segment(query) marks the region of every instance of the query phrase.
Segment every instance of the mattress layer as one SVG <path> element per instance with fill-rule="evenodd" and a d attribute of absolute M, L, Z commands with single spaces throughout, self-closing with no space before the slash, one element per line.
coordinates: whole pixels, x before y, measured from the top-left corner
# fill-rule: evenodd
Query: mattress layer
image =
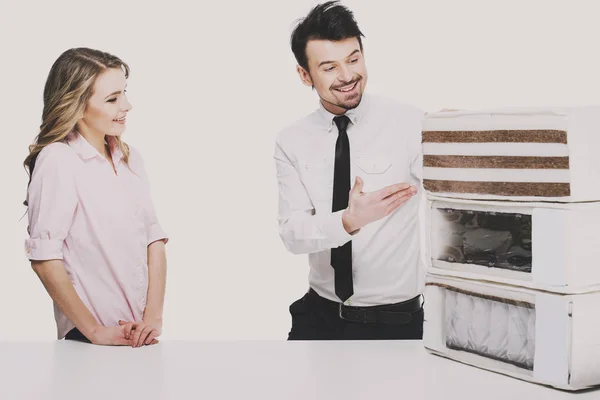
<path fill-rule="evenodd" d="M 579 390 L 600 384 L 600 370 L 597 366 L 597 360 L 600 355 L 600 324 L 594 310 L 600 300 L 600 292 L 571 295 L 563 295 L 537 291 L 519 287 L 428 274 L 426 279 L 425 304 L 424 346 L 431 352 L 451 359 L 532 382 L 568 390 Z"/>
<path fill-rule="evenodd" d="M 433 260 L 460 263 L 474 264 L 488 267 L 505 269 L 530 273 L 532 265 L 532 214 L 491 211 L 463 210 L 444 207 L 431 210 L 437 214 L 431 218 L 436 222 L 433 227 L 436 231 L 438 245 Z"/>
<path fill-rule="evenodd" d="M 463 201 L 439 198 L 429 202 L 426 211 L 426 244 L 425 255 L 428 267 L 438 274 L 461 275 L 466 278 L 496 281 L 562 293 L 594 291 L 600 284 L 600 270 L 597 266 L 597 238 L 600 227 L 600 203 L 550 205 L 542 203 Z"/>
<path fill-rule="evenodd" d="M 447 112 L 429 114 L 424 121 L 422 136 L 423 164 L 423 186 L 428 193 L 444 197 L 460 198 L 574 202 L 600 200 L 600 184 L 589 179 L 600 172 L 600 161 L 590 149 L 600 145 L 600 106 L 551 109 L 517 109 Z"/>
<path fill-rule="evenodd" d="M 446 346 L 451 349 L 466 351 L 493 359 L 512 364 L 529 370 L 533 369 L 535 345 L 535 309 L 532 303 L 510 301 L 497 297 L 485 296 L 478 293 L 468 292 L 446 286 L 445 313 Z"/>

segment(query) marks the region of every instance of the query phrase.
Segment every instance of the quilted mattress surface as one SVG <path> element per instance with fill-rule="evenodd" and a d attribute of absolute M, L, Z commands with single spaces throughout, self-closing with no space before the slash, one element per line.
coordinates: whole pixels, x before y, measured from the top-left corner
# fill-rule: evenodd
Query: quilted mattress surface
<path fill-rule="evenodd" d="M 452 349 L 470 352 L 515 365 L 527 369 L 533 369 L 535 350 L 535 309 L 533 305 L 525 302 L 516 302 L 505 299 L 484 296 L 477 294 L 462 292 L 455 289 L 447 289 L 445 300 L 445 320 L 446 346 Z"/>

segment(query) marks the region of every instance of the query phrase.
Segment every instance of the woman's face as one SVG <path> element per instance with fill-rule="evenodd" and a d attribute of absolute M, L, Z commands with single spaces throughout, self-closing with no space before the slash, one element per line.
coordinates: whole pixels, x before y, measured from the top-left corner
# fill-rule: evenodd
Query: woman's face
<path fill-rule="evenodd" d="M 100 135 L 119 136 L 126 130 L 126 115 L 133 108 L 126 98 L 126 88 L 127 84 L 125 74 L 123 70 L 119 68 L 110 68 L 105 71 L 97 78 L 93 88 L 92 95 L 88 101 L 82 118 L 79 122 L 81 129 L 96 135 Z"/>

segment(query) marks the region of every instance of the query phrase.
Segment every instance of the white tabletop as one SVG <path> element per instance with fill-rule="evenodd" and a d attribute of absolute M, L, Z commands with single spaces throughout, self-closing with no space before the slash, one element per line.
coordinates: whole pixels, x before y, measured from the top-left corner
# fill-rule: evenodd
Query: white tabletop
<path fill-rule="evenodd" d="M 449 399 L 506 400 L 600 399 L 600 390 L 570 393 L 519 380 L 458 363 L 426 352 L 419 341 L 303 342 L 268 341 L 249 342 L 188 342 L 164 341 L 157 345 L 139 348 L 95 346 L 76 342 L 57 341 L 44 343 L 0 342 L 0 399 L 58 399 L 63 400 L 118 399 L 137 400 L 160 399 L 275 399 L 279 400 L 350 399 Z"/>

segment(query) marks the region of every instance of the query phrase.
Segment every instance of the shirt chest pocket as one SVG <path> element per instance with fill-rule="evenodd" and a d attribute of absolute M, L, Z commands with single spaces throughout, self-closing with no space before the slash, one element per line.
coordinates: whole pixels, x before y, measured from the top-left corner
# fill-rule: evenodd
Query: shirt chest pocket
<path fill-rule="evenodd" d="M 403 177 L 398 175 L 398 169 L 392 157 L 386 156 L 358 156 L 356 163 L 357 167 L 356 175 L 361 177 L 364 183 L 363 192 L 371 192 L 381 189 L 386 186 L 400 182 Z"/>
<path fill-rule="evenodd" d="M 299 173 L 301 179 L 313 203 L 327 201 L 331 201 L 333 188 L 333 161 L 326 157 L 316 157 L 303 159 L 298 161 Z"/>

